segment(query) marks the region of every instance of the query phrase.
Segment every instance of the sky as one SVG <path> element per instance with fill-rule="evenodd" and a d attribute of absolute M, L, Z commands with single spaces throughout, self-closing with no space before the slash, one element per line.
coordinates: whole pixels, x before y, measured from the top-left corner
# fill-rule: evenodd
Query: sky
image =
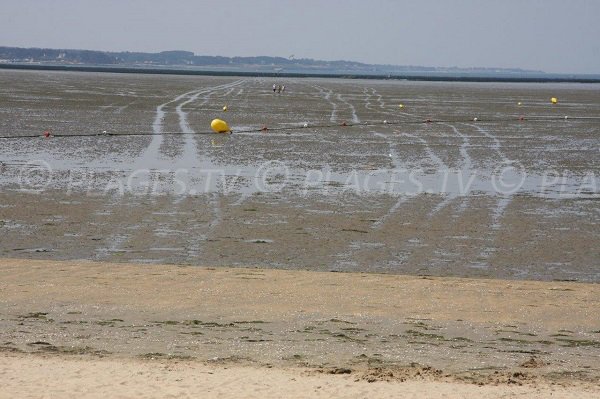
<path fill-rule="evenodd" d="M 202 55 L 243 56 L 274 56 L 331 60 L 345 60 L 379 64 L 412 65 L 443 67 L 491 67 L 531 69 L 554 73 L 600 74 L 600 0 L 232 0 L 0 0 L 0 46 L 155 52 L 170 50 L 186 50 Z"/>

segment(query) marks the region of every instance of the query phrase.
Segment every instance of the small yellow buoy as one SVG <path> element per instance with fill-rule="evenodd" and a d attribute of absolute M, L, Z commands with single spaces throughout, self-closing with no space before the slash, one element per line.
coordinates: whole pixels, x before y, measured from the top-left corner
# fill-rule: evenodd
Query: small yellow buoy
<path fill-rule="evenodd" d="M 403 104 L 399 104 L 399 108 L 403 108 L 405 106 Z"/>
<path fill-rule="evenodd" d="M 230 128 L 226 122 L 220 119 L 214 119 L 211 123 L 211 129 L 217 133 L 226 133 L 230 132 Z"/>
<path fill-rule="evenodd" d="M 520 106 L 522 105 L 522 102 L 518 102 L 517 105 Z"/>
<path fill-rule="evenodd" d="M 551 103 L 553 104 L 557 104 L 558 101 L 556 97 L 552 97 L 551 99 Z"/>
<path fill-rule="evenodd" d="M 228 109 L 228 108 L 227 105 L 223 106 L 223 110 L 225 113 Z"/>

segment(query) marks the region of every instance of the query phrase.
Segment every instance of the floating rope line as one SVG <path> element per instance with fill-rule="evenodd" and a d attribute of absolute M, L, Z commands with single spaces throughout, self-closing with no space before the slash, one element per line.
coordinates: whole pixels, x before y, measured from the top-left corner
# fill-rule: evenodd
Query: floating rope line
<path fill-rule="evenodd" d="M 213 131 L 204 131 L 189 133 L 169 131 L 159 133 L 155 132 L 111 133 L 107 132 L 93 133 L 83 133 L 69 134 L 53 133 L 49 130 L 41 134 L 20 135 L 16 136 L 0 135 L 0 139 L 54 138 L 97 137 L 101 136 L 112 137 L 145 136 L 174 135 L 205 135 L 236 134 L 255 133 L 271 131 L 282 131 L 312 129 L 340 127 L 381 126 L 393 126 L 427 124 L 460 123 L 497 124 L 511 122 L 537 122 L 560 121 L 577 121 L 600 120 L 600 116 L 596 117 L 569 117 L 539 116 L 522 116 L 511 119 L 481 119 L 477 118 L 465 119 L 433 119 L 398 121 L 374 121 L 358 123 L 351 123 L 347 122 L 322 124 L 300 124 L 297 126 L 290 126 L 268 127 L 264 125 L 259 128 L 240 130 L 233 130 L 228 133 L 216 133 Z"/>

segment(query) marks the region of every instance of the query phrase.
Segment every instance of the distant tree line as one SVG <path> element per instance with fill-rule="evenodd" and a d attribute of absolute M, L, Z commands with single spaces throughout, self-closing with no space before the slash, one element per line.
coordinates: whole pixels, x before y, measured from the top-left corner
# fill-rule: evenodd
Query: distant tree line
<path fill-rule="evenodd" d="M 119 61 L 114 57 L 104 52 L 87 50 L 70 50 L 50 49 L 30 48 L 0 47 L 0 60 L 16 62 L 64 62 L 88 64 L 115 64 Z"/>
<path fill-rule="evenodd" d="M 88 65 L 124 65 L 188 66 L 207 67 L 253 67 L 265 69 L 290 69 L 320 71 L 345 71 L 361 73 L 395 73 L 411 71 L 424 72 L 469 72 L 540 73 L 540 71 L 528 71 L 520 69 L 492 68 L 468 68 L 446 67 L 442 68 L 419 66 L 376 65 L 350 61 L 328 61 L 309 59 L 304 58 L 300 59 L 268 56 L 240 57 L 209 56 L 197 55 L 188 51 L 165 51 L 157 53 L 133 52 L 109 52 L 86 50 L 0 47 L 0 62 L 7 63 L 81 64 Z"/>

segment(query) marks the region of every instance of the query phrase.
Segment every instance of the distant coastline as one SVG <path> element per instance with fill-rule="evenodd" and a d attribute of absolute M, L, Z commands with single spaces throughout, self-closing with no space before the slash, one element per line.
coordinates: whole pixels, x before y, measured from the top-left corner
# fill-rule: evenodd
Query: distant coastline
<path fill-rule="evenodd" d="M 111 73 L 148 74 L 179 75 L 228 76 L 261 77 L 315 78 L 369 79 L 384 80 L 427 81 L 454 82 L 491 82 L 526 83 L 600 83 L 600 75 L 578 75 L 544 74 L 544 76 L 525 76 L 487 75 L 449 73 L 445 74 L 426 73 L 394 74 L 383 75 L 379 74 L 345 73 L 309 73 L 287 72 L 269 72 L 234 70 L 200 69 L 186 69 L 174 67 L 159 67 L 111 66 L 89 65 L 65 65 L 0 63 L 0 69 L 50 71 L 61 71 Z"/>
<path fill-rule="evenodd" d="M 0 46 L 0 69 L 44 70 L 90 72 L 154 74 L 232 76 L 265 77 L 311 77 L 359 79 L 377 79 L 431 81 L 490 82 L 555 82 L 600 83 L 600 74 L 585 75 L 579 74 L 552 74 L 539 71 L 514 68 L 474 68 L 409 66 L 370 64 L 351 61 L 331 61 L 264 56 L 244 57 L 201 56 L 187 51 L 165 51 L 157 53 L 127 52 L 110 52 L 87 50 L 54 49 L 7 47 Z"/>

